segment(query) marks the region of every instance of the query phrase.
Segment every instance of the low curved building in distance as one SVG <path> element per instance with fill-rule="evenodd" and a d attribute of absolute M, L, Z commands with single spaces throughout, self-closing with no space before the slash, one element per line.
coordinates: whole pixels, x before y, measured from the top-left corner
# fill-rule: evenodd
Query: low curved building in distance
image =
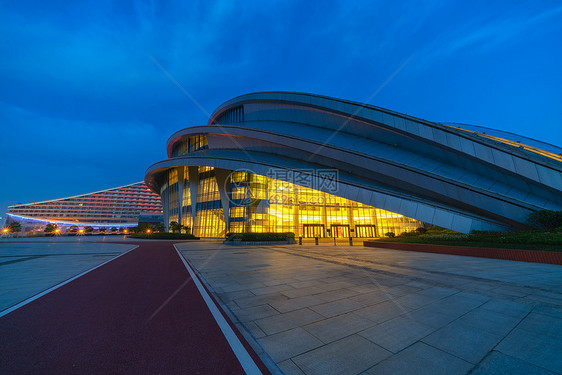
<path fill-rule="evenodd" d="M 146 172 L 145 183 L 162 197 L 165 223 L 177 221 L 189 228 L 195 235 L 206 237 L 222 237 L 228 232 L 293 232 L 298 236 L 372 237 L 412 230 L 426 223 L 466 233 L 476 230 L 508 231 L 526 229 L 526 218 L 529 213 L 545 209 L 562 210 L 562 148 L 511 134 L 467 125 L 435 123 L 370 105 L 316 95 L 284 92 L 264 92 L 244 95 L 228 101 L 215 110 L 207 125 L 190 127 L 174 133 L 167 142 L 168 159 L 154 164 Z"/>
<path fill-rule="evenodd" d="M 8 205 L 6 225 L 15 220 L 22 225 L 22 231 L 39 230 L 50 223 L 55 224 L 62 228 L 73 226 L 81 227 L 90 226 L 97 228 L 114 228 L 130 227 L 138 225 L 140 214 L 162 215 L 162 209 L 160 197 L 147 188 L 144 182 L 135 183 L 85 194 L 45 201 L 22 204 Z"/>

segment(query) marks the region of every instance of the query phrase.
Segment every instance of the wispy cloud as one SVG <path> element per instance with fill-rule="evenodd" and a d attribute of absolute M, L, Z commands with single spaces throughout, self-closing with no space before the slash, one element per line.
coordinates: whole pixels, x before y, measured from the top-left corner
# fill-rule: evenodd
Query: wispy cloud
<path fill-rule="evenodd" d="M 485 52 L 504 44 L 512 42 L 517 42 L 517 38 L 521 38 L 526 31 L 542 32 L 534 27 L 562 14 L 562 4 L 548 9 L 518 9 L 512 12 L 506 11 L 491 18 L 489 14 L 478 17 L 466 23 L 462 23 L 457 27 L 443 33 L 433 42 L 428 45 L 421 54 L 426 65 L 460 52 L 468 50 L 472 53 Z"/>

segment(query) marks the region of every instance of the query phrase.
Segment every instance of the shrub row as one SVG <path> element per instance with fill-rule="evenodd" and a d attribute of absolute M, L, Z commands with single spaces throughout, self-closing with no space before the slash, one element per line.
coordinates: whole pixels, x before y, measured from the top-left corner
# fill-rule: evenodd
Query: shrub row
<path fill-rule="evenodd" d="M 187 234 L 173 233 L 161 232 L 163 233 L 149 233 L 151 234 L 144 233 L 140 233 L 132 234 L 128 236 L 129 238 L 150 239 L 200 239 L 191 234 Z"/>
<path fill-rule="evenodd" d="M 500 243 L 526 244 L 562 245 L 562 232 L 556 232 L 524 231 L 526 232 L 505 233 L 507 232 L 477 232 L 470 234 L 462 234 L 458 233 L 448 234 L 420 234 L 413 232 L 403 233 L 397 237 L 405 242 L 419 242 L 423 243 L 442 242 L 458 242 L 456 241 L 471 242 Z"/>
<path fill-rule="evenodd" d="M 290 232 L 280 233 L 271 233 L 228 233 L 226 239 L 229 240 L 254 241 L 284 241 L 288 238 L 293 238 L 295 237 L 294 233 Z"/>

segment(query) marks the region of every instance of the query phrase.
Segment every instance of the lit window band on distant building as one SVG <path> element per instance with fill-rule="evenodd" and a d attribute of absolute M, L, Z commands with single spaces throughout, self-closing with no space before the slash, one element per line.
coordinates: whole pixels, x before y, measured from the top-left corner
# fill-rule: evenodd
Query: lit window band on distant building
<path fill-rule="evenodd" d="M 109 228 L 114 227 L 118 228 L 136 226 L 141 213 L 147 213 L 162 214 L 161 200 L 159 196 L 148 189 L 144 182 L 127 185 L 80 195 L 31 203 L 10 205 L 7 211 L 10 220 L 16 220 L 24 223 L 24 231 L 33 230 L 38 230 L 41 225 L 51 223 L 63 226 L 88 226 Z"/>

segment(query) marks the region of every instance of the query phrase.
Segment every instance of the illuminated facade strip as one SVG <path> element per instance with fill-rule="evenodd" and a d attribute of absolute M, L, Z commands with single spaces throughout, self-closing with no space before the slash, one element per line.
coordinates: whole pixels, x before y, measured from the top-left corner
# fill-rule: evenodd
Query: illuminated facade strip
<path fill-rule="evenodd" d="M 399 214 L 382 210 L 320 191 L 279 180 L 242 171 L 222 171 L 227 177 L 224 182 L 224 189 L 219 189 L 217 174 L 222 172 L 211 167 L 180 167 L 168 169 L 168 179 L 161 191 L 167 222 L 175 221 L 182 224 L 189 232 L 201 237 L 224 237 L 227 232 L 241 233 L 248 232 L 256 233 L 267 232 L 293 232 L 296 236 L 311 237 L 357 237 L 372 238 L 391 232 L 397 235 L 405 231 L 412 231 L 424 224 Z M 189 175 L 196 173 L 197 193 L 195 214 L 189 192 Z M 226 193 L 228 209 L 224 211 L 221 197 L 221 190 Z M 184 186 L 181 203 L 178 196 L 180 184 Z"/>
<path fill-rule="evenodd" d="M 24 221 L 37 222 L 41 226 L 49 224 L 55 224 L 58 226 L 78 226 L 83 227 L 90 226 L 94 227 L 105 226 L 109 226 L 118 228 L 131 227 L 135 226 L 139 223 L 120 224 L 110 225 L 100 225 L 100 223 L 79 223 L 79 225 L 75 222 L 54 221 L 50 220 L 45 220 L 17 215 L 11 214 L 6 214 L 14 221 Z"/>

